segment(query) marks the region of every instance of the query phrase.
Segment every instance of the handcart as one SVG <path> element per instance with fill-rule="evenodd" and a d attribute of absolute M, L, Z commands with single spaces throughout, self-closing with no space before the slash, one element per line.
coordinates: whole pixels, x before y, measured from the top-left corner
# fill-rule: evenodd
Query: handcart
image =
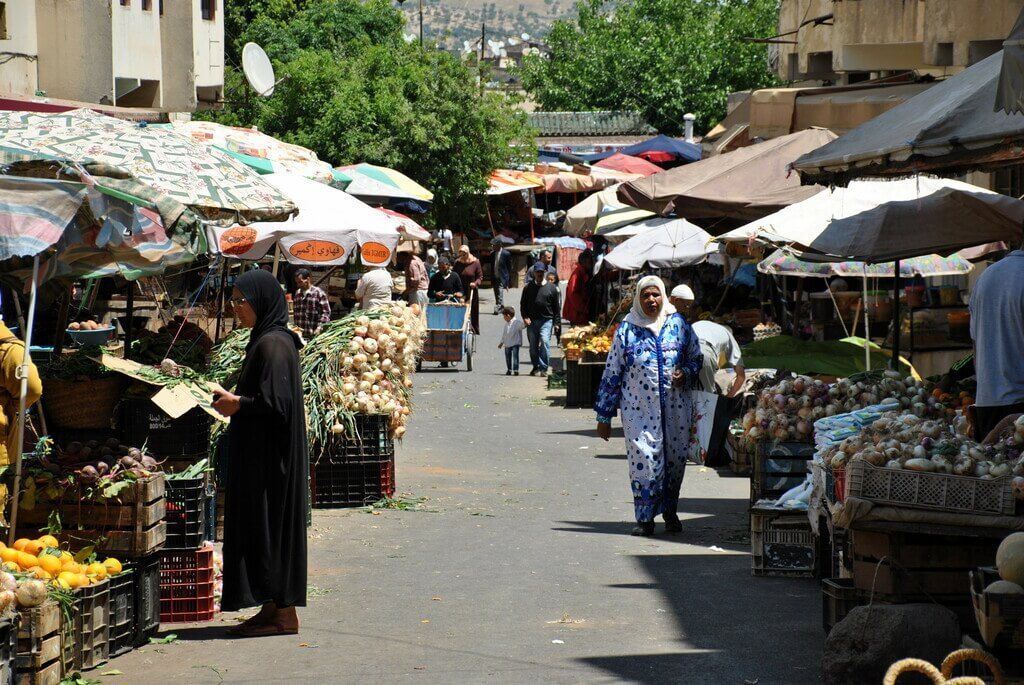
<path fill-rule="evenodd" d="M 422 350 L 416 365 L 417 371 L 421 370 L 423 362 L 440 362 L 443 367 L 453 364 L 458 365 L 465 355 L 467 371 L 472 371 L 473 333 L 470 324 L 470 305 L 453 300 L 427 304 L 426 309 L 427 329 Z"/>

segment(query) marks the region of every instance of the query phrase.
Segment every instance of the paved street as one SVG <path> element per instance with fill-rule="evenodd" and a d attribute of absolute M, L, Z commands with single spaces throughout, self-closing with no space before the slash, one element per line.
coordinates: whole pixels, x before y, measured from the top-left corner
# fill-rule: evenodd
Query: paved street
<path fill-rule="evenodd" d="M 816 683 L 822 642 L 820 594 L 816 581 L 754 578 L 750 575 L 746 477 L 689 466 L 680 507 L 684 532 L 650 539 L 629 537 L 633 514 L 620 429 L 608 444 L 594 437 L 592 411 L 562 408 L 565 390 L 548 392 L 542 380 L 525 376 L 505 378 L 503 354 L 496 348 L 501 322 L 486 299 L 481 305 L 483 333 L 473 373 L 427 368 L 415 378 L 416 410 L 405 444 L 398 448 L 397 484 L 406 497 L 426 497 L 421 511 L 316 511 L 310 536 L 310 594 L 300 636 L 229 642 L 219 636 L 235 619 L 232 614 L 209 626 L 175 626 L 176 643 L 149 646 L 114 660 L 94 674 L 117 668 L 125 675 L 102 678 L 104 682 L 553 683 Z"/>

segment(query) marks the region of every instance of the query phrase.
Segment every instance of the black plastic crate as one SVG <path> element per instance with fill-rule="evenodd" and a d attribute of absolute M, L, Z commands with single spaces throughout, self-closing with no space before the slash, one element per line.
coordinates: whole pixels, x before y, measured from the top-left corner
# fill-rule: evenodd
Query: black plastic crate
<path fill-rule="evenodd" d="M 78 588 L 74 591 L 75 598 L 72 610 L 73 618 L 69 633 L 70 637 L 63 646 L 63 658 L 65 672 L 89 670 L 106 663 L 109 657 L 110 604 L 109 581 L 103 581 L 97 584 Z"/>
<path fill-rule="evenodd" d="M 133 594 L 134 631 L 133 644 L 137 647 L 147 643 L 149 637 L 156 633 L 160 624 L 160 554 L 157 553 L 137 559 L 133 562 L 133 573 L 134 577 Z"/>
<path fill-rule="evenodd" d="M 130 565 L 126 564 L 122 573 L 109 579 L 110 606 L 109 646 L 109 655 L 113 657 L 129 651 L 134 647 L 135 629 L 135 618 L 134 595 L 135 575 Z"/>
<path fill-rule="evenodd" d="M 216 530 L 217 502 L 217 489 L 211 481 L 207 487 L 205 519 L 204 540 L 217 541 Z"/>
<path fill-rule="evenodd" d="M 333 463 L 328 460 L 321 460 L 311 471 L 311 482 L 312 504 L 314 508 L 333 508 L 365 506 L 386 497 L 392 497 L 395 491 L 395 461 L 392 455 L 387 459 L 357 462 Z"/>
<path fill-rule="evenodd" d="M 591 408 L 594 404 L 605 366 L 600 364 L 585 364 L 575 361 L 567 361 L 565 375 L 566 391 L 566 408 Z"/>
<path fill-rule="evenodd" d="M 355 435 L 346 434 L 333 440 L 326 451 L 313 460 L 317 465 L 326 461 L 334 464 L 357 463 L 385 460 L 394 456 L 394 443 L 391 437 L 389 415 L 374 414 L 370 415 L 355 415 Z"/>
<path fill-rule="evenodd" d="M 763 499 L 776 499 L 786 492 L 804 482 L 808 473 L 815 449 L 813 444 L 794 442 L 761 442 L 758 446 L 754 456 L 751 479 L 751 505 Z"/>
<path fill-rule="evenodd" d="M 208 454 L 210 429 L 212 424 L 212 417 L 200 408 L 196 407 L 176 419 L 171 418 L 147 398 L 126 397 L 118 404 L 118 424 L 125 443 L 137 446 L 146 445 L 147 451 L 159 458 L 187 457 L 202 458 Z"/>
<path fill-rule="evenodd" d="M 16 672 L 16 662 L 18 643 L 18 627 L 16 618 L 0 621 L 0 685 L 14 685 Z"/>
<path fill-rule="evenodd" d="M 206 533 L 207 480 L 205 476 L 192 479 L 175 478 L 166 480 L 166 541 L 163 549 L 195 549 L 201 545 Z"/>
<path fill-rule="evenodd" d="M 823 628 L 826 635 L 830 632 L 834 625 L 847 616 L 852 609 L 865 603 L 865 600 L 856 589 L 852 578 L 828 578 L 822 580 L 822 594 Z"/>

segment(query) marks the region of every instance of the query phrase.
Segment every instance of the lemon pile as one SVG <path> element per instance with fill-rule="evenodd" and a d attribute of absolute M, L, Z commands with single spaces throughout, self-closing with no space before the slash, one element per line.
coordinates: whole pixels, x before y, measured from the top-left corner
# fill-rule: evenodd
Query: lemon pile
<path fill-rule="evenodd" d="M 16 540 L 10 548 L 0 542 L 0 567 L 7 572 L 30 575 L 40 580 L 48 581 L 66 590 L 89 586 L 121 573 L 123 569 L 120 561 L 115 558 L 109 558 L 104 561 L 85 564 L 78 563 L 70 553 L 59 548 L 59 541 L 51 535 L 46 535 L 34 540 L 23 538 Z"/>

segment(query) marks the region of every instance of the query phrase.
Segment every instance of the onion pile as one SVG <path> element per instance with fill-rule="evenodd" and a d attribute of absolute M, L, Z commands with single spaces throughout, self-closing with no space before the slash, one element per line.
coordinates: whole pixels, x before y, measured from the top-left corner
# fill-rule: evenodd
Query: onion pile
<path fill-rule="evenodd" d="M 832 469 L 840 469 L 850 462 L 861 460 L 878 467 L 950 474 L 990 479 L 1014 475 L 1014 494 L 1019 499 L 1024 498 L 1024 459 L 1021 454 L 1024 443 L 1024 417 L 1017 420 L 1009 436 L 992 445 L 982 445 L 961 434 L 955 432 L 942 420 L 927 419 L 908 413 L 886 412 L 855 435 L 827 448 L 822 454 L 825 465 Z"/>
<path fill-rule="evenodd" d="M 411 407 L 412 376 L 425 329 L 418 305 L 395 304 L 353 314 L 329 324 L 302 350 L 303 382 L 311 446 L 323 447 L 333 438 L 355 434 L 355 414 L 382 414 L 390 417 L 389 426 L 393 438 L 400 439 L 404 436 Z"/>
<path fill-rule="evenodd" d="M 909 377 L 903 378 L 893 370 L 858 374 L 831 385 L 801 375 L 766 389 L 759 395 L 757 407 L 747 412 L 742 421 L 745 438 L 750 443 L 766 440 L 811 442 L 813 433 L 813 423 L 819 419 L 858 410 L 891 399 L 897 399 L 902 407 L 918 417 L 952 417 L 956 414 L 930 394 L 924 382 Z"/>

